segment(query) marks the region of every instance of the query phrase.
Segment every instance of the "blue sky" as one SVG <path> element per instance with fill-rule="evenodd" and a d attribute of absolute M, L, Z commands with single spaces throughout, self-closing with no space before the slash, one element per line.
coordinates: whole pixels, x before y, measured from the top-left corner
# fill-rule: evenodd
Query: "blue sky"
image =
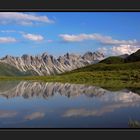
<path fill-rule="evenodd" d="M 68 52 L 82 54 L 88 51 L 100 51 L 108 55 L 118 55 L 127 53 L 129 54 L 134 52 L 140 48 L 140 16 L 140 12 L 11 12 L 0 12 L 0 57 L 7 55 L 20 56 L 23 54 L 27 54 L 36 55 L 41 53 L 46 52 L 55 56 L 63 55 Z"/>

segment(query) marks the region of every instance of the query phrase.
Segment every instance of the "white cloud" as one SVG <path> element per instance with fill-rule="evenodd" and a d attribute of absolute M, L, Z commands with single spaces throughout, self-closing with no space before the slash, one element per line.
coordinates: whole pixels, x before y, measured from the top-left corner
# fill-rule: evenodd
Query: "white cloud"
<path fill-rule="evenodd" d="M 59 37 L 60 37 L 64 40 L 62 41 L 71 42 L 77 42 L 85 40 L 89 39 L 88 38 L 86 34 L 74 35 L 64 34 L 60 34 Z"/>
<path fill-rule="evenodd" d="M 26 116 L 25 117 L 26 120 L 31 120 L 43 118 L 45 115 L 45 113 L 41 112 L 35 112 Z"/>
<path fill-rule="evenodd" d="M 140 49 L 140 47 L 139 46 L 127 45 L 121 45 L 119 46 L 113 46 L 111 49 L 112 54 L 116 55 L 127 54 L 131 54 L 135 52 L 139 49 Z"/>
<path fill-rule="evenodd" d="M 54 21 L 50 19 L 46 16 L 40 16 L 36 14 L 27 13 L 23 12 L 25 13 L 19 12 L 0 12 L 0 23 L 3 24 L 11 24 L 11 23 L 23 25 L 31 25 L 35 23 L 53 23 Z"/>
<path fill-rule="evenodd" d="M 44 37 L 40 35 L 27 33 L 28 34 L 23 34 L 23 37 L 29 40 L 34 41 L 40 41 L 44 40 Z"/>
<path fill-rule="evenodd" d="M 99 48 L 98 51 L 104 54 L 106 54 L 108 50 L 106 47 L 101 47 L 103 48 Z"/>
<path fill-rule="evenodd" d="M 23 36 L 21 37 L 25 37 L 23 38 L 33 41 L 43 41 L 44 39 L 44 37 L 43 36 L 39 34 L 35 34 L 27 33 L 23 31 L 9 30 L 4 30 L 0 31 L 0 32 L 5 33 L 9 33 L 7 34 L 12 33 L 17 33 L 21 35 Z M 15 38 L 7 37 L 1 37 L 0 40 L 1 43 L 12 42 L 16 42 L 16 39 Z M 52 40 L 48 40 L 47 42 L 52 42 Z"/>
<path fill-rule="evenodd" d="M 21 21 L 18 23 L 17 24 L 25 26 L 28 26 L 33 25 L 33 22 L 29 21 Z"/>
<path fill-rule="evenodd" d="M 135 40 L 118 40 L 111 38 L 113 37 L 108 36 L 104 36 L 100 34 L 94 33 L 96 34 L 84 34 L 74 35 L 64 34 L 60 34 L 59 37 L 60 37 L 64 40 L 62 41 L 71 42 L 78 42 L 86 40 L 95 40 L 99 41 L 99 42 L 104 44 L 107 45 L 126 44 L 132 44 L 138 42 Z"/>
<path fill-rule="evenodd" d="M 18 41 L 15 39 L 16 38 L 11 37 L 0 37 L 0 43 L 13 43 Z"/>
<path fill-rule="evenodd" d="M 62 38 L 63 41 L 70 42 L 78 42 L 86 40 L 95 40 L 99 42 L 100 42 L 103 47 L 100 47 L 98 50 L 106 54 L 113 55 L 130 54 L 136 52 L 139 48 L 140 50 L 140 44 L 137 40 L 133 39 L 135 40 L 120 40 L 114 39 L 110 36 L 104 36 L 100 34 L 96 34 L 97 33 L 93 34 L 82 34 L 76 35 L 62 34 L 58 35 Z M 109 47 L 104 47 L 107 45 Z"/>
<path fill-rule="evenodd" d="M 117 46 L 113 46 L 109 48 L 105 47 L 100 48 L 97 50 L 105 54 L 106 55 L 112 55 L 117 56 L 115 55 L 129 54 L 129 55 L 135 52 L 140 49 L 140 47 L 136 45 L 137 46 L 131 45 L 121 45 Z"/>
<path fill-rule="evenodd" d="M 0 118 L 8 118 L 13 117 L 17 115 L 17 112 L 16 111 L 12 111 L 0 110 Z"/>

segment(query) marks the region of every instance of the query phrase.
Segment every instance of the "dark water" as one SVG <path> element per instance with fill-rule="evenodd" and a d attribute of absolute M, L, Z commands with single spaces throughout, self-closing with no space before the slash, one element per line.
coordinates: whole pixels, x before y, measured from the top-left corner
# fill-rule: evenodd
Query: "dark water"
<path fill-rule="evenodd" d="M 0 128 L 127 128 L 129 127 L 128 123 L 130 119 L 140 121 L 140 90 L 136 89 L 125 89 L 118 91 L 110 91 L 99 87 L 82 85 L 70 84 L 53 83 L 25 82 L 2 82 L 1 80 L 0 85 Z"/>

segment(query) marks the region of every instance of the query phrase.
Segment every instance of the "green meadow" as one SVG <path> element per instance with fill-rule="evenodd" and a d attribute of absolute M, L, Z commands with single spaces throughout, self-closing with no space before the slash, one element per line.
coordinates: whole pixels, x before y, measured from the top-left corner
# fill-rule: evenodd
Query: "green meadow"
<path fill-rule="evenodd" d="M 68 72 L 61 74 L 49 76 L 2 76 L 1 75 L 0 80 L 27 80 L 36 81 L 53 82 L 72 83 L 81 84 L 94 85 L 106 88 L 118 89 L 125 88 L 140 88 L 140 62 L 134 62 L 132 63 L 126 63 L 110 64 L 102 63 L 94 64 L 81 68 Z"/>

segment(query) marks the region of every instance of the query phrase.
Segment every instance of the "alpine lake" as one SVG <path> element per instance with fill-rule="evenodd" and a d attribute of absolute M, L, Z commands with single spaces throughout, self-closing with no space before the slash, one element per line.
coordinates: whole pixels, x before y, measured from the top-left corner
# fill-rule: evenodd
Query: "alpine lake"
<path fill-rule="evenodd" d="M 140 89 L 136 88 L 116 90 L 114 91 L 107 89 L 102 88 L 98 86 L 93 86 L 81 84 L 60 83 L 32 81 L 18 81 L 0 81 L 0 128 L 129 128 L 134 126 L 135 120 L 136 120 L 137 125 L 140 120 Z"/>

